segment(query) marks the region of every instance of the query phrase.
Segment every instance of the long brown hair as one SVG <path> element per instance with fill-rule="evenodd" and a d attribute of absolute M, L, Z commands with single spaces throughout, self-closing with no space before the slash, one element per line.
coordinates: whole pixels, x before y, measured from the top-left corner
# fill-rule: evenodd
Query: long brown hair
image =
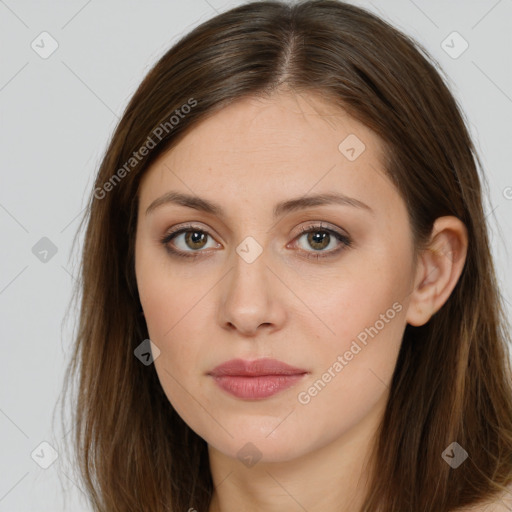
<path fill-rule="evenodd" d="M 213 488 L 206 443 L 177 415 L 162 389 L 153 366 L 142 365 L 133 352 L 149 336 L 140 305 L 134 271 L 134 244 L 139 182 L 147 167 L 160 155 L 175 145 L 195 124 L 227 105 L 247 96 L 269 95 L 280 87 L 322 95 L 379 134 L 386 148 L 385 170 L 406 203 L 418 251 L 428 239 L 435 219 L 448 214 L 460 218 L 468 229 L 469 247 L 463 272 L 449 299 L 427 324 L 417 328 L 407 324 L 392 381 L 389 399 L 373 455 L 370 490 L 361 511 L 399 512 L 442 512 L 491 498 L 512 481 L 512 374 L 507 343 L 509 331 L 495 276 L 482 202 L 481 167 L 462 113 L 431 57 L 422 47 L 375 15 L 360 8 L 334 0 L 313 0 L 290 4 L 274 1 L 256 1 L 227 11 L 202 24 L 178 41 L 151 69 L 129 103 L 113 135 L 98 172 L 83 223 L 87 221 L 78 289 L 80 311 L 74 351 L 66 374 L 65 387 L 71 388 L 73 376 L 78 387 L 72 401 L 74 414 L 76 463 L 93 509 L 101 512 L 208 510 Z M 443 451 L 456 440 L 470 455 L 460 468 L 454 470 L 442 458 Z"/>

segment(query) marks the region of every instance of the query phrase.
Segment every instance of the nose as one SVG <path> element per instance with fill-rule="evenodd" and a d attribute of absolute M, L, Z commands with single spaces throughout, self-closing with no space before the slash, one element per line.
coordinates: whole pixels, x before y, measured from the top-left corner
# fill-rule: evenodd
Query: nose
<path fill-rule="evenodd" d="M 243 336 L 254 337 L 263 329 L 270 331 L 279 330 L 284 324 L 286 317 L 286 310 L 283 301 L 284 285 L 268 265 L 265 250 L 258 258 L 251 262 L 246 261 L 235 252 L 233 259 L 233 265 L 220 290 L 221 296 L 219 310 L 219 318 L 220 324 L 225 330 L 236 331 Z"/>

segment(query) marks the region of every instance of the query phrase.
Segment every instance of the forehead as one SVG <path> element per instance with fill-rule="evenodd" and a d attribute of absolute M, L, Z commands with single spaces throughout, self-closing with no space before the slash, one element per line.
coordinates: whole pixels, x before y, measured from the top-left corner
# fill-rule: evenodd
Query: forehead
<path fill-rule="evenodd" d="M 350 195 L 358 195 L 362 201 L 371 202 L 373 188 L 380 187 L 380 195 L 386 194 L 382 187 L 387 180 L 382 171 L 382 140 L 363 124 L 351 117 L 342 109 L 318 95 L 308 94 L 279 93 L 267 98 L 244 98 L 233 103 L 195 125 L 174 148 L 160 156 L 146 172 L 141 183 L 141 203 L 146 203 L 171 188 L 203 195 L 223 196 L 227 198 L 242 197 L 251 202 L 263 197 L 287 197 L 336 191 Z"/>

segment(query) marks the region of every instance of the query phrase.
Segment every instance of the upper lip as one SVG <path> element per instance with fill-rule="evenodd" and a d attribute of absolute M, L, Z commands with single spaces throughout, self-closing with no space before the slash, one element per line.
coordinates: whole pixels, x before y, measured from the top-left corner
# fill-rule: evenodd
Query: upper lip
<path fill-rule="evenodd" d="M 224 362 L 213 369 L 208 374 L 212 376 L 255 376 L 278 375 L 295 375 L 308 373 L 307 370 L 294 367 L 276 359 L 264 358 L 251 361 L 240 359 L 234 359 Z"/>

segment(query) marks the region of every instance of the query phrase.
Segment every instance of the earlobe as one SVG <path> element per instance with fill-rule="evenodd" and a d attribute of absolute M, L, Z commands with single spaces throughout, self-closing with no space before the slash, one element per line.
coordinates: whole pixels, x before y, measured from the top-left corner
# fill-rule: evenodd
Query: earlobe
<path fill-rule="evenodd" d="M 464 267 L 467 251 L 468 240 L 466 227 L 457 217 L 451 216 L 437 218 L 434 223 L 429 246 L 420 254 L 415 279 L 415 283 L 408 309 L 406 319 L 410 325 L 419 326 L 426 324 L 430 319 L 443 305 L 448 299 L 456 285 Z"/>

